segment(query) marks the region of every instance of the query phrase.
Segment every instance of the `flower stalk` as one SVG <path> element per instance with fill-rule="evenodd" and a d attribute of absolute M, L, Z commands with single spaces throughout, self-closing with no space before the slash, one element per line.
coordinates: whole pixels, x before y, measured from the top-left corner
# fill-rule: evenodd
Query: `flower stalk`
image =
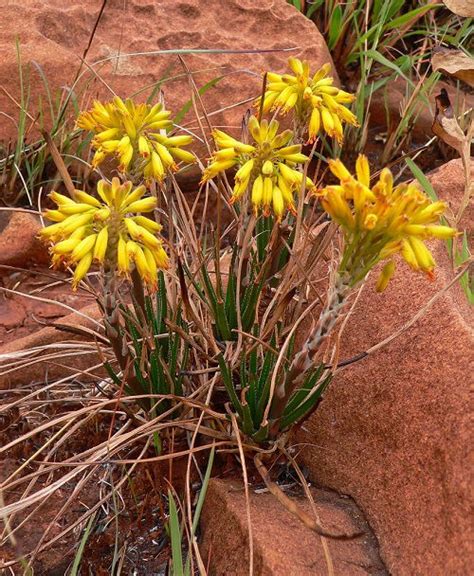
<path fill-rule="evenodd" d="M 344 249 L 340 263 L 328 292 L 328 299 L 315 328 L 294 358 L 286 377 L 276 389 L 271 412 L 272 417 L 277 423 L 294 392 L 301 386 L 308 371 L 314 367 L 317 354 L 323 343 L 331 333 L 338 320 L 344 313 L 347 301 L 352 292 L 363 283 L 370 271 L 381 261 L 386 261 L 377 280 L 376 288 L 379 292 L 386 288 L 395 271 L 394 255 L 398 252 L 414 271 L 422 272 L 433 278 L 435 261 L 423 240 L 429 238 L 453 238 L 457 233 L 455 229 L 437 223 L 446 206 L 443 202 L 432 202 L 414 183 L 393 185 L 393 176 L 388 169 L 382 170 L 379 180 L 371 187 L 369 163 L 366 157 L 360 154 L 356 163 L 356 177 L 352 176 L 340 160 L 329 160 L 330 171 L 340 180 L 340 185 L 331 185 L 317 192 L 323 207 L 342 230 L 344 237 Z"/>
<path fill-rule="evenodd" d="M 314 368 L 316 361 L 316 356 L 324 342 L 331 333 L 339 318 L 344 311 L 349 297 L 352 292 L 351 279 L 347 272 L 336 271 L 328 295 L 327 301 L 320 315 L 315 328 L 294 358 L 286 377 L 275 390 L 270 417 L 277 429 L 279 425 L 279 421 L 288 402 L 296 390 L 300 388 L 309 370 Z"/>

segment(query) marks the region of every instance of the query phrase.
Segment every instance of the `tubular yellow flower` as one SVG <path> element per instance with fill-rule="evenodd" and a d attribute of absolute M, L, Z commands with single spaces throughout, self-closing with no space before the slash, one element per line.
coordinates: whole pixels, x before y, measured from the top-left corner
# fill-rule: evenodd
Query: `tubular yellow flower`
<path fill-rule="evenodd" d="M 78 262 L 76 261 L 82 260 L 83 257 L 94 249 L 97 236 L 97 234 L 90 234 L 83 239 L 74 249 L 71 253 L 70 258 L 73 263 Z"/>
<path fill-rule="evenodd" d="M 87 252 L 78 263 L 74 272 L 72 286 L 75 291 L 79 283 L 85 276 L 89 270 L 92 263 L 92 252 Z"/>
<path fill-rule="evenodd" d="M 96 242 L 94 247 L 93 258 L 96 262 L 103 263 L 105 258 L 107 248 L 108 240 L 108 227 L 104 226 L 100 231 L 97 236 Z"/>
<path fill-rule="evenodd" d="M 384 266 L 380 274 L 376 284 L 376 291 L 381 292 L 385 290 L 387 286 L 395 271 L 396 265 L 394 260 L 389 260 Z"/>
<path fill-rule="evenodd" d="M 51 243 L 52 265 L 58 267 L 62 265 L 75 267 L 73 282 L 74 290 L 95 261 L 108 270 L 116 270 L 127 278 L 134 265 L 150 291 L 157 290 L 157 268 L 168 268 L 168 258 L 161 241 L 154 235 L 161 230 L 161 226 L 140 213 L 152 211 L 156 206 L 156 199 L 151 197 L 143 198 L 145 187 L 141 186 L 134 189 L 131 182 L 121 184 L 118 178 L 113 178 L 111 183 L 101 179 L 97 185 L 97 190 L 100 200 L 82 191 L 75 191 L 73 199 L 53 192 L 49 195 L 58 205 L 58 210 L 45 212 L 46 218 L 52 211 L 55 223 L 41 230 L 40 237 L 46 242 Z"/>
<path fill-rule="evenodd" d="M 181 148 L 190 144 L 193 139 L 190 135 L 169 136 L 165 133 L 173 126 L 170 117 L 171 113 L 163 108 L 162 104 L 158 103 L 153 106 L 146 104 L 137 104 L 129 99 L 124 101 L 116 96 L 111 102 L 103 103 L 95 100 L 91 109 L 80 114 L 77 120 L 77 127 L 94 132 L 92 143 L 95 152 L 92 163 L 96 168 L 107 156 L 114 155 L 118 158 L 120 172 L 128 172 L 133 176 L 143 176 L 146 181 L 156 180 L 161 183 L 167 172 L 177 171 L 179 162 L 192 163 L 196 160 L 192 153 Z"/>
<path fill-rule="evenodd" d="M 288 64 L 294 75 L 288 74 L 281 75 L 271 72 L 267 73 L 267 82 L 266 90 L 263 96 L 263 112 L 275 111 L 284 114 L 293 109 L 295 116 L 295 123 L 299 128 L 304 127 L 304 132 L 308 133 L 308 142 L 314 142 L 322 128 L 331 137 L 335 138 L 341 144 L 343 140 L 343 122 L 358 126 L 356 116 L 344 106 L 351 103 L 355 97 L 333 85 L 333 78 L 327 75 L 332 71 L 330 65 L 326 64 L 311 77 L 308 62 L 293 58 L 289 58 Z M 256 109 L 260 108 L 262 101 L 260 97 L 255 103 Z"/>
<path fill-rule="evenodd" d="M 273 211 L 279 221 L 288 209 L 295 214 L 294 192 L 302 186 L 303 174 L 296 169 L 297 165 L 309 161 L 308 157 L 301 153 L 301 144 L 291 145 L 293 134 L 289 129 L 278 134 L 279 124 L 276 120 L 269 121 L 263 119 L 260 124 L 253 115 L 249 120 L 248 129 L 255 144 L 245 144 L 219 130 L 215 130 L 213 135 L 217 148 L 204 172 L 202 181 L 205 182 L 228 169 L 238 167 L 235 177 L 235 182 L 231 202 L 239 200 L 247 191 L 251 191 L 251 202 L 257 215 L 261 210 L 266 217 Z M 315 185 L 310 178 L 306 178 L 305 186 L 309 189 L 314 189 Z"/>
<path fill-rule="evenodd" d="M 127 277 L 130 271 L 131 264 L 127 249 L 127 241 L 121 235 L 118 242 L 117 253 L 117 260 L 119 273 Z"/>
<path fill-rule="evenodd" d="M 395 266 L 391 257 L 398 252 L 413 270 L 423 272 L 432 277 L 435 265 L 433 257 L 422 240 L 430 238 L 438 238 L 445 239 L 454 237 L 457 233 L 455 229 L 437 223 L 445 208 L 444 202 L 432 202 L 414 183 L 393 185 L 393 176 L 388 169 L 382 170 L 379 180 L 371 188 L 370 181 L 370 169 L 366 156 L 360 155 L 356 163 L 356 177 L 353 177 L 340 160 L 329 160 L 330 171 L 341 181 L 339 186 L 328 186 L 316 193 L 321 199 L 321 204 L 327 212 L 342 228 L 345 236 L 346 244 L 340 271 L 350 278 L 351 285 L 357 285 L 380 260 L 389 260 L 382 272 L 377 285 L 377 290 L 384 290 L 394 272 Z"/>

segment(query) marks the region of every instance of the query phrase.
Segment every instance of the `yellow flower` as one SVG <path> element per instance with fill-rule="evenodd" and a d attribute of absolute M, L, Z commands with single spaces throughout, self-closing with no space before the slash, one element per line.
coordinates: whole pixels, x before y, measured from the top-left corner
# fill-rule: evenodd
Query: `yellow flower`
<path fill-rule="evenodd" d="M 273 211 L 279 221 L 287 209 L 295 213 L 294 191 L 302 186 L 303 174 L 295 169 L 297 165 L 309 161 L 308 157 L 301 153 L 301 145 L 290 145 L 293 135 L 289 129 L 278 134 L 279 124 L 276 120 L 258 122 L 257 117 L 253 116 L 249 119 L 248 128 L 254 144 L 246 144 L 219 130 L 212 132 L 218 150 L 213 155 L 210 162 L 203 175 L 203 182 L 213 178 L 218 174 L 233 167 L 238 167 L 235 177 L 235 181 L 231 201 L 234 202 L 240 199 L 247 191 L 251 191 L 251 199 L 256 215 L 261 209 L 266 217 Z M 309 189 L 314 189 L 315 185 L 307 176 L 305 183 Z"/>
<path fill-rule="evenodd" d="M 105 103 L 94 101 L 92 109 L 81 113 L 77 120 L 77 127 L 92 131 L 95 135 L 92 141 L 92 146 L 96 150 L 92 163 L 96 167 L 108 156 L 114 155 L 118 158 L 120 171 L 135 176 L 143 176 L 147 182 L 154 180 L 161 182 L 167 173 L 178 169 L 177 162 L 193 163 L 195 159 L 192 153 L 181 148 L 190 144 L 193 139 L 188 135 L 168 136 L 165 131 L 173 126 L 169 118 L 171 113 L 165 110 L 160 102 L 153 106 L 146 104 L 135 104 L 130 98 L 125 101 L 116 96 L 111 102 Z"/>
<path fill-rule="evenodd" d="M 340 185 L 328 186 L 317 192 L 324 209 L 343 229 L 346 241 L 346 246 L 340 269 L 349 273 L 353 285 L 362 280 L 373 266 L 381 260 L 388 259 L 398 252 L 413 270 L 425 272 L 431 277 L 436 263 L 423 240 L 430 238 L 453 238 L 456 234 L 456 230 L 447 226 L 437 224 L 445 209 L 445 204 L 439 201 L 433 202 L 413 183 L 404 183 L 394 186 L 392 173 L 387 169 L 382 170 L 379 180 L 372 187 L 370 183 L 370 170 L 367 158 L 360 154 L 356 163 L 356 177 L 352 176 L 340 160 L 329 160 L 329 169 L 340 181 Z M 383 290 L 387 285 L 395 270 L 395 264 L 390 260 L 383 269 L 377 285 L 377 290 Z"/>
<path fill-rule="evenodd" d="M 143 197 L 146 191 L 144 185 L 133 189 L 131 181 L 121 184 L 118 178 L 113 178 L 111 184 L 104 180 L 99 181 L 97 185 L 98 198 L 76 189 L 73 199 L 53 191 L 49 196 L 59 207 L 55 210 L 47 210 L 44 215 L 55 223 L 42 229 L 40 236 L 46 242 L 51 243 L 52 264 L 55 268 L 64 265 L 74 267 L 73 288 L 85 277 L 94 261 L 109 270 L 117 269 L 118 273 L 128 277 L 133 265 L 151 291 L 157 289 L 157 268 L 168 268 L 168 258 L 156 233 L 161 230 L 161 226 L 140 213 L 151 212 L 156 206 L 156 199 L 152 197 Z"/>
<path fill-rule="evenodd" d="M 286 113 L 290 110 L 294 111 L 297 125 L 304 126 L 308 135 L 308 142 L 314 142 L 321 129 L 331 137 L 335 138 L 340 144 L 343 140 L 343 129 L 342 125 L 344 122 L 357 126 L 358 122 L 355 116 L 345 105 L 350 103 L 355 99 L 354 95 L 339 89 L 333 85 L 333 78 L 328 75 L 331 69 L 330 65 L 326 64 L 312 76 L 310 75 L 309 62 L 290 57 L 288 63 L 294 75 L 288 74 L 267 73 L 267 84 L 263 99 L 263 112 L 276 110 L 282 114 Z M 261 104 L 261 97 L 255 103 L 258 109 Z"/>

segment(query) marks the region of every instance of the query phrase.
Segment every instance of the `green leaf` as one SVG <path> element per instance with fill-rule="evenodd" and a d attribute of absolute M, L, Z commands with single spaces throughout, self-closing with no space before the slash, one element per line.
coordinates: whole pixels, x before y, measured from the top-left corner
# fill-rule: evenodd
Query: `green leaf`
<path fill-rule="evenodd" d="M 264 362 L 261 371 L 257 386 L 257 394 L 260 396 L 264 390 L 265 384 L 269 376 L 274 364 L 274 358 L 275 354 L 270 350 L 268 350 L 265 355 Z M 273 348 L 276 344 L 275 337 L 272 337 L 270 344 Z"/>
<path fill-rule="evenodd" d="M 145 311 L 147 324 L 151 326 L 153 329 L 154 334 L 159 334 L 159 327 L 156 314 L 153 308 L 153 304 L 151 299 L 149 295 L 145 295 Z"/>
<path fill-rule="evenodd" d="M 222 301 L 218 301 L 216 307 L 216 324 L 218 328 L 221 339 L 225 341 L 230 341 L 233 337 L 227 318 L 225 310 L 225 303 Z"/>
<path fill-rule="evenodd" d="M 300 389 L 295 391 L 291 398 L 289 400 L 285 408 L 284 413 L 292 412 L 294 410 L 298 407 L 310 391 L 314 388 L 321 376 L 324 370 L 324 364 L 320 364 L 316 370 L 308 375 Z"/>
<path fill-rule="evenodd" d="M 280 430 L 284 430 L 288 427 L 294 424 L 309 413 L 312 410 L 331 380 L 332 376 L 330 373 L 319 385 L 317 390 L 311 395 L 311 390 L 307 394 L 306 399 L 296 407 L 293 411 L 284 413 L 280 422 Z"/>
<path fill-rule="evenodd" d="M 174 334 L 170 333 L 171 341 L 169 357 L 168 362 L 170 372 L 174 378 L 175 373 L 176 375 L 178 357 L 180 346 L 182 340 L 180 335 L 177 333 Z M 179 307 L 177 312 L 176 321 L 176 325 L 180 327 L 184 327 L 182 325 L 181 308 Z"/>
<path fill-rule="evenodd" d="M 271 378 L 275 361 L 274 354 L 270 351 L 268 351 L 265 356 L 264 362 L 258 383 L 258 393 L 257 415 L 260 421 L 262 417 L 268 402 L 271 383 Z M 275 344 L 274 340 L 273 338 L 272 345 Z"/>
<path fill-rule="evenodd" d="M 321 6 L 325 0 L 315 0 L 310 4 L 309 4 L 306 10 L 306 17 L 310 19 L 311 19 L 313 15 Z"/>
<path fill-rule="evenodd" d="M 259 300 L 260 295 L 265 283 L 264 277 L 260 282 L 254 282 L 249 286 L 245 292 L 245 295 L 242 302 L 242 326 L 244 331 L 248 331 L 252 328 L 255 318 L 257 305 Z"/>
<path fill-rule="evenodd" d="M 383 5 L 384 11 L 384 21 L 387 22 L 391 20 L 395 15 L 398 12 L 402 9 L 406 1 L 407 0 L 390 0 Z"/>
<path fill-rule="evenodd" d="M 243 408 L 241 403 L 236 393 L 232 379 L 232 376 L 227 364 L 222 353 L 220 353 L 217 358 L 219 364 L 224 386 L 225 386 L 227 393 L 232 404 L 241 418 L 243 415 Z"/>
<path fill-rule="evenodd" d="M 255 433 L 253 435 L 253 440 L 257 443 L 261 443 L 267 440 L 268 438 L 269 429 L 269 425 L 268 423 L 264 426 L 260 426 L 259 430 Z"/>
<path fill-rule="evenodd" d="M 245 402 L 242 406 L 242 431 L 250 437 L 254 432 L 254 425 L 249 405 Z"/>
<path fill-rule="evenodd" d="M 122 380 L 121 380 L 113 369 L 111 365 L 107 360 L 103 365 L 112 380 L 117 386 L 121 386 L 122 384 Z"/>
<path fill-rule="evenodd" d="M 225 312 L 225 304 L 217 295 L 208 272 L 206 262 L 203 262 L 201 268 L 201 272 L 209 301 L 208 303 L 213 312 L 215 321 L 219 336 L 223 340 L 231 340 L 232 336 Z"/>
<path fill-rule="evenodd" d="M 237 247 L 234 247 L 232 254 L 231 262 L 229 267 L 227 287 L 225 301 L 225 311 L 228 322 L 231 329 L 237 328 L 237 304 L 236 300 L 237 286 L 237 279 L 234 272 L 235 268 L 235 263 L 237 255 Z"/>

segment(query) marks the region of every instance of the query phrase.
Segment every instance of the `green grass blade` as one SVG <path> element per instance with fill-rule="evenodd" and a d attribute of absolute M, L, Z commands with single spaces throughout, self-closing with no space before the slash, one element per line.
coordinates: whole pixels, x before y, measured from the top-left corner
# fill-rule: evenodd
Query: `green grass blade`
<path fill-rule="evenodd" d="M 370 49 L 372 50 L 367 50 L 366 55 L 380 64 L 392 70 L 398 74 L 398 75 L 403 77 L 410 85 L 415 90 L 415 86 L 411 79 L 393 62 L 389 60 L 381 54 L 376 50 Z"/>
<path fill-rule="evenodd" d="M 179 124 L 184 118 L 188 112 L 191 108 L 193 103 L 193 99 L 189 99 L 176 114 L 173 120 L 173 124 Z M 217 85 L 225 76 L 221 76 L 213 79 L 208 82 L 198 89 L 198 92 L 201 96 L 207 92 L 211 88 Z"/>
<path fill-rule="evenodd" d="M 334 49 L 339 40 L 340 32 L 341 34 L 342 14 L 342 8 L 340 4 L 337 4 L 333 11 L 329 25 L 328 42 L 328 46 L 330 50 Z"/>
<path fill-rule="evenodd" d="M 440 4 L 428 4 L 415 9 L 408 12 L 390 21 L 385 27 L 385 31 L 396 29 L 400 28 L 410 23 L 410 21 L 427 12 L 430 10 L 439 8 L 445 5 L 438 3 Z"/>
<path fill-rule="evenodd" d="M 117 386 L 121 386 L 122 385 L 122 381 L 121 380 L 115 372 L 112 367 L 110 363 L 108 361 L 103 363 L 103 365 L 112 380 Z"/>
<path fill-rule="evenodd" d="M 203 480 L 197 503 L 194 512 L 191 533 L 191 539 L 193 539 L 197 531 L 202 510 L 207 492 L 209 482 L 213 466 L 215 454 L 215 448 L 214 445 L 210 451 L 207 463 L 206 471 Z M 185 567 L 185 575 L 188 576 L 190 573 L 190 557 L 188 554 Z"/>
<path fill-rule="evenodd" d="M 430 181 L 422 171 L 416 164 L 412 159 L 407 157 L 405 161 L 407 165 L 411 171 L 413 175 L 417 180 L 431 200 L 436 201 L 439 199 Z"/>
<path fill-rule="evenodd" d="M 196 533 L 202 509 L 206 495 L 211 474 L 214 461 L 215 454 L 215 450 L 214 445 L 210 452 L 209 457 L 207 462 L 207 466 L 205 474 L 196 506 L 193 518 L 192 531 L 191 535 L 194 536 Z"/>
<path fill-rule="evenodd" d="M 169 489 L 168 493 L 169 507 L 169 528 L 171 544 L 172 574 L 172 576 L 184 576 L 182 546 L 182 538 L 178 512 L 172 492 Z"/>
<path fill-rule="evenodd" d="M 80 567 L 81 562 L 85 547 L 91 531 L 97 512 L 94 512 L 89 519 L 78 547 L 71 570 L 70 575 L 68 576 L 76 576 L 80 573 L 78 571 Z"/>

